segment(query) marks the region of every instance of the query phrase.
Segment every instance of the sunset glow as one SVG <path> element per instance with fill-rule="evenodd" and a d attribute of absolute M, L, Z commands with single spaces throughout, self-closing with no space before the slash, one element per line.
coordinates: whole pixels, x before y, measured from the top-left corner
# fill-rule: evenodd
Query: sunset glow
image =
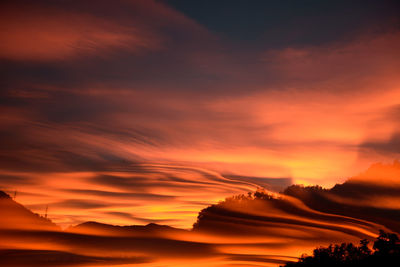
<path fill-rule="evenodd" d="M 361 238 L 376 238 L 379 230 L 398 231 L 400 227 L 396 222 L 400 209 L 400 34 L 399 3 L 395 1 L 233 1 L 135 0 L 97 1 L 41 1 L 20 0 L 0 2 L 0 60 L 1 64 L 0 115 L 0 190 L 6 193 L 3 208 L 12 215 L 0 223 L 0 229 L 9 245 L 0 245 L 0 249 L 60 251 L 80 255 L 89 265 L 103 257 L 132 258 L 132 262 L 116 261 L 121 266 L 186 266 L 189 258 L 192 266 L 231 266 L 246 262 L 255 266 L 277 266 L 319 246 L 335 242 L 354 242 Z M 144 235 L 178 247 L 190 242 L 186 258 L 175 251 L 151 245 L 123 247 L 143 237 L 124 230 L 79 226 L 89 221 L 120 226 L 153 224 L 174 227 Z M 114 249 L 105 244 L 96 247 L 86 239 L 82 243 L 69 240 L 68 236 L 88 235 L 106 239 L 121 238 Z M 261 191 L 274 198 L 229 201 L 225 198 Z M 45 218 L 39 228 L 37 220 L 10 201 L 16 202 Z M 323 188 L 303 189 L 287 188 L 296 184 L 307 186 L 319 185 Z M 40 231 L 57 233 L 57 238 L 49 239 L 39 235 Z M 28 230 L 26 240 L 16 233 Z M 352 207 L 343 213 L 337 205 Z M 353 207 L 360 207 L 359 213 L 351 215 Z M 314 203 L 320 196 L 326 203 Z M 245 240 L 237 233 L 249 234 Z"/>

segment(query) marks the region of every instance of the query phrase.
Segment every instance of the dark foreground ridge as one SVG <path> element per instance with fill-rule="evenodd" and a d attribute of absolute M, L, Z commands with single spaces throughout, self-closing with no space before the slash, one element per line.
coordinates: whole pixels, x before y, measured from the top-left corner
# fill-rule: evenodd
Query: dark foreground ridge
<path fill-rule="evenodd" d="M 321 247 L 314 250 L 312 256 L 303 255 L 298 262 L 288 262 L 282 267 L 310 267 L 323 266 L 327 267 L 334 266 L 350 266 L 354 267 L 361 266 L 367 267 L 372 266 L 400 266 L 400 240 L 396 234 L 391 234 L 381 231 L 379 236 L 373 245 L 372 250 L 368 247 L 369 241 L 367 240 L 361 240 L 359 246 L 354 245 L 351 243 L 343 243 L 340 245 L 331 245 L 327 247 Z"/>

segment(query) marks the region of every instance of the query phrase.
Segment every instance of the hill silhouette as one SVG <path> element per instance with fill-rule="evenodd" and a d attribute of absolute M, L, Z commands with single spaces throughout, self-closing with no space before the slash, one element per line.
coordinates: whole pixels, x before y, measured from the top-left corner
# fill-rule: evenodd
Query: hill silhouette
<path fill-rule="evenodd" d="M 66 232 L 74 233 L 89 234 L 105 235 L 136 236 L 158 236 L 168 234 L 179 234 L 183 232 L 187 232 L 186 230 L 180 229 L 165 225 L 161 225 L 153 223 L 150 223 L 146 225 L 133 225 L 123 226 L 106 224 L 92 221 L 91 221 L 73 226 L 66 229 Z"/>
<path fill-rule="evenodd" d="M 1 212 L 0 221 L 0 229 L 24 229 L 47 230 L 59 230 L 60 228 L 49 219 L 43 217 L 31 211 L 15 201 L 6 193 L 0 190 L 0 208 Z"/>

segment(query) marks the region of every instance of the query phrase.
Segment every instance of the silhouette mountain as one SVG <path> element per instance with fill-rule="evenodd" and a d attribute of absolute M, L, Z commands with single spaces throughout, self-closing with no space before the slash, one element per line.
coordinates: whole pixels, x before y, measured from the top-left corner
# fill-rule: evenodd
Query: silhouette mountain
<path fill-rule="evenodd" d="M 13 200 L 9 195 L 2 191 L 0 191 L 0 209 L 1 213 L 0 220 L 0 229 L 18 229 L 53 230 L 59 230 L 60 228 L 49 219 L 43 217 L 31 211 L 22 205 Z"/>
<path fill-rule="evenodd" d="M 66 232 L 87 234 L 89 233 L 91 234 L 129 236 L 158 236 L 169 233 L 170 234 L 179 234 L 188 231 L 172 227 L 165 225 L 161 225 L 153 223 L 150 223 L 146 225 L 133 225 L 123 226 L 106 224 L 92 221 L 90 221 L 74 226 L 72 226 L 66 229 Z"/>

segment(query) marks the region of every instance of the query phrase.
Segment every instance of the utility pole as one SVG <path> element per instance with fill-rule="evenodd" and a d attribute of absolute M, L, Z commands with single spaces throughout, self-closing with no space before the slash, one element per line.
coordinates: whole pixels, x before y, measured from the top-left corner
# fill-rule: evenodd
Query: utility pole
<path fill-rule="evenodd" d="M 45 216 L 46 220 L 47 219 L 48 211 L 48 205 L 46 205 Z"/>

